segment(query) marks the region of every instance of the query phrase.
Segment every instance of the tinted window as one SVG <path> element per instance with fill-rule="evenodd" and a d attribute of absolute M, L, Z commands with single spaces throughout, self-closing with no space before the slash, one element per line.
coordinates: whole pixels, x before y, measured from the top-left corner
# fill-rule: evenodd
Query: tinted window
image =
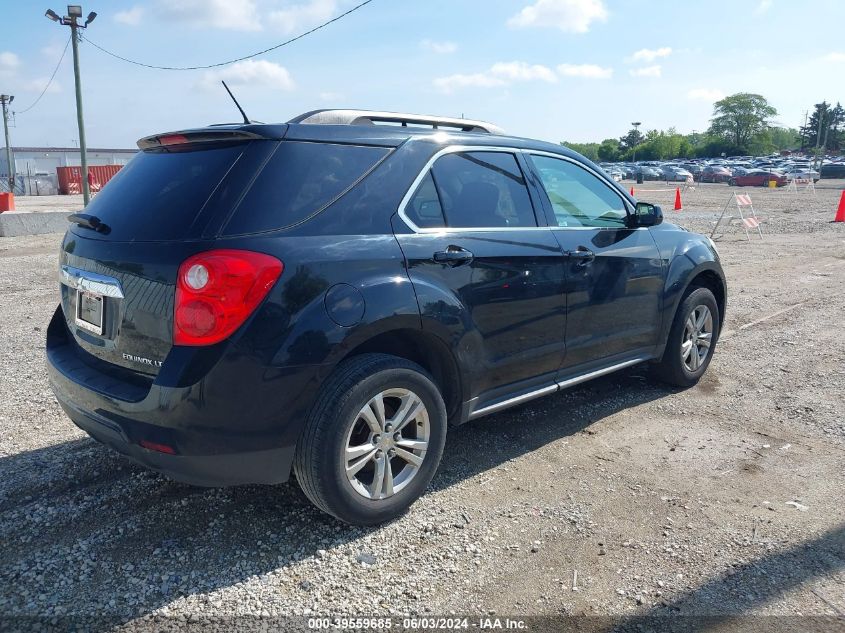
<path fill-rule="evenodd" d="M 619 227 L 625 226 L 626 210 L 622 197 L 595 175 L 571 162 L 546 156 L 531 156 L 538 171 L 554 212 L 555 219 L 558 226 Z"/>
<path fill-rule="evenodd" d="M 99 218 L 112 229 L 109 239 L 154 240 L 170 240 L 185 237 L 188 229 L 216 187 L 249 144 L 237 144 L 200 149 L 192 147 L 168 151 L 140 151 L 93 199 L 85 211 Z"/>
<path fill-rule="evenodd" d="M 267 231 L 286 227 L 301 221 L 327 206 L 350 187 L 388 153 L 388 148 L 336 144 L 283 141 L 270 159 L 253 184 L 224 229 L 223 234 L 230 235 Z"/>
<path fill-rule="evenodd" d="M 502 152 L 463 152 L 447 154 L 436 161 L 432 169 L 433 178 L 439 194 L 443 211 L 448 227 L 532 227 L 537 225 L 524 177 L 513 154 Z"/>
<path fill-rule="evenodd" d="M 430 170 L 419 186 L 417 190 L 405 208 L 405 212 L 409 219 L 420 228 L 436 228 L 445 226 L 441 204 Z"/>

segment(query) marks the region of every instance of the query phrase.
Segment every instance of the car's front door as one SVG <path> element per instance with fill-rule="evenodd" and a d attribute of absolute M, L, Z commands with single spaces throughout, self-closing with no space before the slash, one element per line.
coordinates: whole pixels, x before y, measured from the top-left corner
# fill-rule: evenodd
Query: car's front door
<path fill-rule="evenodd" d="M 552 230 L 566 256 L 567 325 L 566 330 L 566 355 L 559 378 L 565 379 L 574 372 L 588 370 L 593 365 L 601 365 L 650 355 L 658 341 L 660 326 L 660 312 L 665 272 L 664 265 L 654 240 L 648 228 L 628 228 L 627 218 L 629 206 L 617 189 L 596 172 L 577 162 L 562 156 L 529 152 L 530 160 L 547 196 L 543 200 Z"/>
<path fill-rule="evenodd" d="M 447 149 L 436 158 L 408 194 L 398 214 L 410 230 L 396 231 L 417 296 L 425 329 L 438 330 L 439 338 L 448 339 L 462 366 L 470 371 L 465 391 L 468 398 L 478 398 L 476 409 L 497 398 L 524 389 L 551 384 L 564 356 L 565 307 L 564 264 L 557 241 L 541 218 L 540 201 L 529 192 L 517 152 L 477 148 L 470 150 Z"/>

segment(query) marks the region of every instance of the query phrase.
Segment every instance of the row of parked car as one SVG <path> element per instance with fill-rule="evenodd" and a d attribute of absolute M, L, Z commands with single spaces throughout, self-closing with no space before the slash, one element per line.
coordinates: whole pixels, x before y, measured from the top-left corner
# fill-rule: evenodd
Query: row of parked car
<path fill-rule="evenodd" d="M 678 160 L 666 162 L 648 161 L 633 163 L 602 163 L 601 166 L 616 182 L 625 179 L 651 181 L 684 182 L 691 180 L 708 183 L 727 183 L 733 186 L 769 186 L 770 181 L 774 181 L 778 186 L 785 186 L 792 179 L 811 179 L 815 182 L 822 178 L 845 178 L 845 158 L 838 158 L 823 164 L 817 171 L 809 158 L 798 156 L 783 157 L 778 155 L 763 157 L 738 157 L 726 159 L 696 160 Z"/>

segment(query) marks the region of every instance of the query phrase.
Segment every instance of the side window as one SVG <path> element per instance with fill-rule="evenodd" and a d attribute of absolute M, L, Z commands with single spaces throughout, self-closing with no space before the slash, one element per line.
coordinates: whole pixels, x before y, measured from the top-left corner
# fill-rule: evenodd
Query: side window
<path fill-rule="evenodd" d="M 436 161 L 431 170 L 447 225 L 451 227 L 476 228 L 501 227 L 533 227 L 537 225 L 524 177 L 514 155 L 506 152 L 493 152 L 477 151 L 446 154 Z"/>
<path fill-rule="evenodd" d="M 324 208 L 344 193 L 389 153 L 389 148 L 297 141 L 282 141 L 240 203 L 223 231 L 224 235 L 234 235 L 275 230 L 293 225 Z"/>
<path fill-rule="evenodd" d="M 557 226 L 614 227 L 626 227 L 626 210 L 622 197 L 596 176 L 575 164 L 565 160 L 544 156 L 532 155 L 531 159 L 536 167 L 553 209 Z"/>
<path fill-rule="evenodd" d="M 420 228 L 439 228 L 445 225 L 441 203 L 430 171 L 429 171 L 408 203 L 405 208 L 405 212 L 409 219 Z"/>

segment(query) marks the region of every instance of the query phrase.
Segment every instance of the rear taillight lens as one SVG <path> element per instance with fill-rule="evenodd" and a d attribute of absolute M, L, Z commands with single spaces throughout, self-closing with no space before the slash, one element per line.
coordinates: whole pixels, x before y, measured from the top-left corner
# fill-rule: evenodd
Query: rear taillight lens
<path fill-rule="evenodd" d="M 270 255 L 243 250 L 219 249 L 194 255 L 180 265 L 176 287 L 174 317 L 174 344 L 196 346 L 210 345 L 222 341 L 233 333 L 252 313 L 278 279 L 284 268 L 283 263 Z"/>

